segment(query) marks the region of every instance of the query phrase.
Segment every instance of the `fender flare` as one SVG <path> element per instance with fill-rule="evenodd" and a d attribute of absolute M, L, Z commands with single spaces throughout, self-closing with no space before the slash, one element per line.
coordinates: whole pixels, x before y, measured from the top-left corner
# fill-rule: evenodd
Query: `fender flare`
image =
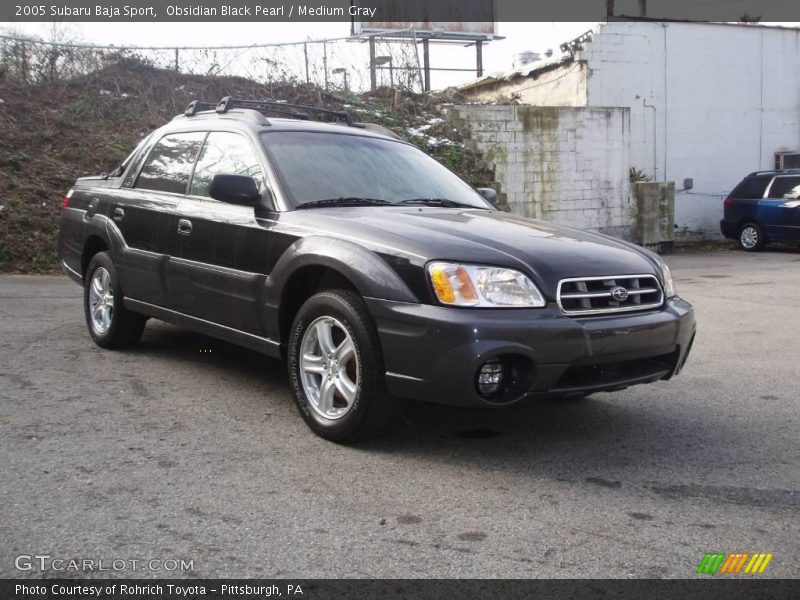
<path fill-rule="evenodd" d="M 309 236 L 300 239 L 287 249 L 276 263 L 266 281 L 265 299 L 267 304 L 277 308 L 280 304 L 282 292 L 287 281 L 297 270 L 307 266 L 319 266 L 331 268 L 348 279 L 362 296 L 417 304 L 419 300 L 404 281 L 400 277 L 378 254 L 360 245 L 341 239 L 322 236 Z"/>

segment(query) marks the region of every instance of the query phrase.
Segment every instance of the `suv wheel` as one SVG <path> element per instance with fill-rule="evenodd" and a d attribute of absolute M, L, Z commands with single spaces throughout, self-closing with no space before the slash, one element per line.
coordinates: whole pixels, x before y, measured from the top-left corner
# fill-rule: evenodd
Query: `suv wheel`
<path fill-rule="evenodd" d="M 307 425 L 322 438 L 337 442 L 351 442 L 375 435 L 389 425 L 393 417 L 396 401 L 388 396 L 385 389 L 383 360 L 377 333 L 362 299 L 354 293 L 344 290 L 332 290 L 316 294 L 304 303 L 298 312 L 291 329 L 288 351 L 288 370 L 294 398 Z"/>
<path fill-rule="evenodd" d="M 84 280 L 84 304 L 85 316 L 89 332 L 96 344 L 104 348 L 121 348 L 137 344 L 145 328 L 146 317 L 130 311 L 124 307 L 123 298 L 113 262 L 108 252 L 102 252 L 95 255 L 88 266 Z"/>
<path fill-rule="evenodd" d="M 765 242 L 763 232 L 760 226 L 754 222 L 750 222 L 743 225 L 739 231 L 738 242 L 740 247 L 746 251 L 759 251 L 763 249 L 765 245 Z"/>

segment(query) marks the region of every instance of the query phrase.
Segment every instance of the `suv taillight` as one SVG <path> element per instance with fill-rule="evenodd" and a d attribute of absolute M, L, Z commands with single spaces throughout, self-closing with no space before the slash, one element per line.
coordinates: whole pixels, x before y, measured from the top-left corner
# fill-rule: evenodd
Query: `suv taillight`
<path fill-rule="evenodd" d="M 63 208 L 67 208 L 69 205 L 70 199 L 73 193 L 73 189 L 70 189 L 64 197 L 63 200 Z"/>
<path fill-rule="evenodd" d="M 723 208 L 725 209 L 729 208 L 732 204 L 733 200 L 732 196 L 727 196 L 723 203 Z"/>

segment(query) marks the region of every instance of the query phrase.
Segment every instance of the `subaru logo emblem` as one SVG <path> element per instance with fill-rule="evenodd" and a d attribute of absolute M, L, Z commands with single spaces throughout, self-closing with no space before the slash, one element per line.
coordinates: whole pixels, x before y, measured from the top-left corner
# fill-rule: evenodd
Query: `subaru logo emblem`
<path fill-rule="evenodd" d="M 623 302 L 628 298 L 629 294 L 628 290 L 625 287 L 617 286 L 610 291 L 611 295 L 613 299 L 619 302 Z"/>

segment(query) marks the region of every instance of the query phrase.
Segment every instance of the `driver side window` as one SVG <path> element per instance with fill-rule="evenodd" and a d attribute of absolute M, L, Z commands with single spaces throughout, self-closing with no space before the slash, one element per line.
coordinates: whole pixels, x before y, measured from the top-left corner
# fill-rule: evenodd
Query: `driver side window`
<path fill-rule="evenodd" d="M 252 147 L 244 136 L 235 133 L 225 132 L 210 132 L 198 159 L 189 191 L 189 195 L 209 197 L 209 186 L 214 175 L 221 173 L 228 173 L 252 176 L 256 181 L 259 191 L 263 193 L 265 188 L 263 171 Z"/>

